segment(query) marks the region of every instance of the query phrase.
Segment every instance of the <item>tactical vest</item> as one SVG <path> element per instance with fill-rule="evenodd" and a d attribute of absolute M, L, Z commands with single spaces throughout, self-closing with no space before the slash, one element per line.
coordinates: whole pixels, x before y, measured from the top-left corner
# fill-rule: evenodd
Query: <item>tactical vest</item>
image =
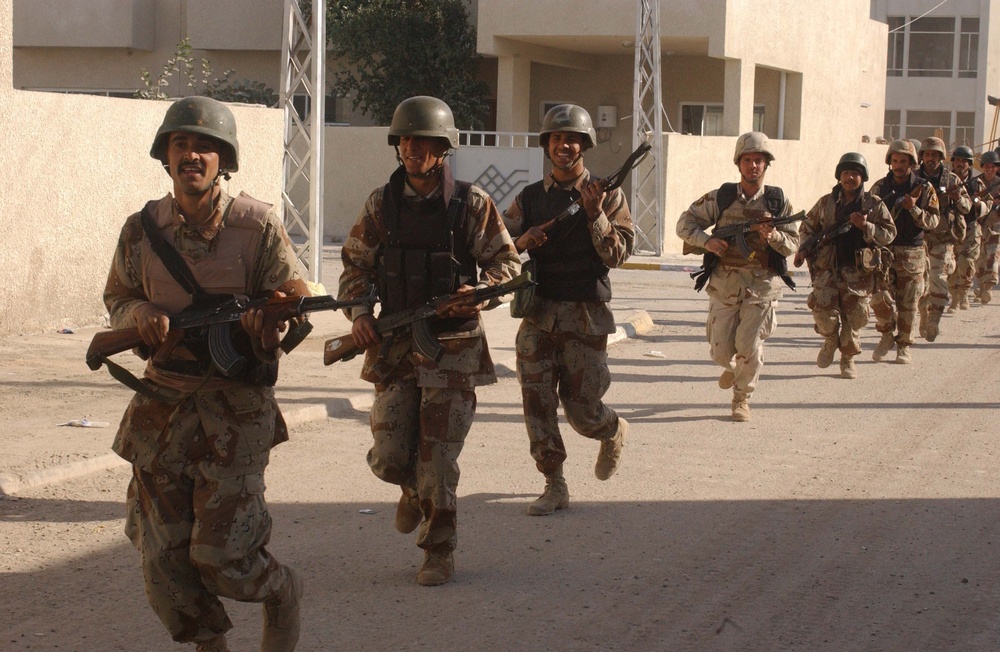
<path fill-rule="evenodd" d="M 983 183 L 980 175 L 973 175 L 970 169 L 968 174 L 968 178 L 962 182 L 970 198 L 971 203 L 971 207 L 965 218 L 967 229 L 971 229 L 980 215 L 984 205 L 983 200 L 979 195 L 985 187 Z"/>
<path fill-rule="evenodd" d="M 405 167 L 399 166 L 383 189 L 381 215 L 386 234 L 386 243 L 378 264 L 378 288 L 381 306 L 380 315 L 387 315 L 424 304 L 436 297 L 454 292 L 464 283 L 474 284 L 477 274 L 476 261 L 464 245 L 456 247 L 456 240 L 464 244 L 466 209 L 471 184 L 454 180 L 448 167 L 444 167 L 442 194 L 434 200 L 410 201 L 403 197 L 403 185 L 405 181 Z M 452 318 L 435 320 L 431 330 L 438 332 L 469 330 L 477 325 L 477 319 Z"/>
<path fill-rule="evenodd" d="M 901 184 L 896 184 L 891 171 L 880 183 L 876 192 L 883 200 L 892 195 L 893 199 L 887 205 L 891 212 L 895 212 L 894 219 L 897 229 L 897 234 L 890 246 L 911 247 L 923 246 L 924 240 L 924 231 L 916 224 L 909 211 L 901 208 L 896 211 L 892 210 L 896 205 L 896 201 L 905 194 L 910 192 L 918 185 L 923 185 L 925 181 L 912 172 L 907 180 Z"/>
<path fill-rule="evenodd" d="M 757 266 L 764 267 L 763 261 L 767 261 L 766 267 L 773 269 L 789 287 L 795 289 L 795 284 L 788 273 L 787 259 L 763 241 L 757 232 L 748 235 L 746 240 L 749 247 L 756 252 L 754 259 L 758 261 Z M 747 221 L 742 212 L 742 205 L 727 214 L 727 210 L 735 203 L 740 189 L 739 183 L 722 183 L 716 194 L 716 201 L 720 216 L 717 223 L 721 226 L 730 223 Z M 775 217 L 780 216 L 784 210 L 786 202 L 783 190 L 779 187 L 765 185 L 763 189 L 763 199 L 766 209 Z M 722 264 L 740 267 L 746 266 L 750 263 L 735 246 L 729 246 L 721 259 Z"/>
<path fill-rule="evenodd" d="M 529 251 L 529 257 L 535 262 L 539 296 L 557 301 L 608 302 L 612 297 L 608 268 L 600 258 L 593 244 L 587 219 L 583 214 L 557 224 L 548 231 L 546 243 Z M 554 183 L 546 193 L 544 181 L 539 181 L 524 188 L 521 195 L 525 229 L 543 224 L 581 197 L 577 189 L 565 190 Z"/>
<path fill-rule="evenodd" d="M 856 228 L 850 228 L 847 232 L 834 239 L 837 264 L 839 268 L 856 267 L 856 252 L 870 246 L 865 240 L 863 232 Z M 836 203 L 841 193 L 841 188 L 838 184 L 834 189 L 832 198 L 835 206 L 835 220 L 849 220 L 849 216 L 855 212 L 861 212 L 863 208 L 863 200 L 871 193 L 861 193 L 852 201 L 848 203 Z"/>

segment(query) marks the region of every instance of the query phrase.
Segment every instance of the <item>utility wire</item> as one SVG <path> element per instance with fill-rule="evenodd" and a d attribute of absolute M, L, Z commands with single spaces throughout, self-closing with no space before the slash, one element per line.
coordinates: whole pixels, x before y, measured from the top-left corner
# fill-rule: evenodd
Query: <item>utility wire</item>
<path fill-rule="evenodd" d="M 939 4 L 934 7 L 923 14 L 905 23 L 894 29 L 891 30 L 887 33 L 891 34 L 900 30 L 911 24 L 916 21 L 926 16 L 948 2 L 948 0 L 942 0 Z"/>

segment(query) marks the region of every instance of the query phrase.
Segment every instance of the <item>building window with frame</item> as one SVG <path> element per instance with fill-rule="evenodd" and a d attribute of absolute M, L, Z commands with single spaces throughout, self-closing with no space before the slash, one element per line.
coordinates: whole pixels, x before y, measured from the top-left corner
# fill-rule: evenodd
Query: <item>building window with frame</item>
<path fill-rule="evenodd" d="M 952 77 L 954 68 L 955 18 L 922 17 L 911 22 L 909 26 L 909 48 L 907 66 L 907 75 L 913 77 Z"/>
<path fill-rule="evenodd" d="M 889 29 L 888 40 L 887 67 L 886 75 L 890 77 L 898 77 L 903 75 L 904 65 L 904 50 L 905 36 L 904 25 L 905 21 L 904 17 L 898 16 L 891 16 L 886 18 Z"/>
<path fill-rule="evenodd" d="M 907 111 L 906 138 L 921 140 L 934 136 L 938 130 L 943 134 L 942 138 L 947 144 L 950 140 L 951 111 Z"/>
<path fill-rule="evenodd" d="M 723 106 L 719 104 L 681 104 L 681 133 L 685 134 L 705 136 L 718 136 L 723 135 Z M 764 131 L 764 106 L 758 105 L 754 107 L 752 125 L 754 131 Z"/>
<path fill-rule="evenodd" d="M 900 138 L 900 134 L 901 110 L 885 110 L 884 116 L 884 129 L 883 134 L 884 138 L 890 141 L 896 140 Z"/>
<path fill-rule="evenodd" d="M 973 147 L 975 136 L 975 112 L 956 112 L 956 131 L 954 139 L 952 143 L 952 147 L 956 147 L 962 145 Z"/>
<path fill-rule="evenodd" d="M 979 29 L 980 22 L 978 17 L 961 17 L 960 22 L 959 48 L 958 59 L 958 78 L 976 78 L 978 69 Z"/>

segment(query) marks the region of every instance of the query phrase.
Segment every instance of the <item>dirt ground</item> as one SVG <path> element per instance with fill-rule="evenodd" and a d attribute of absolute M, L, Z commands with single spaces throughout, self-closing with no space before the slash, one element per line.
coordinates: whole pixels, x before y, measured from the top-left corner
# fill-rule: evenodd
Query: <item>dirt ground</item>
<path fill-rule="evenodd" d="M 421 555 L 411 536 L 397 534 L 391 525 L 398 492 L 374 478 L 363 460 L 370 441 L 366 411 L 342 400 L 334 417 L 296 425 L 292 441 L 276 449 L 266 478 L 275 527 L 270 549 L 307 579 L 300 650 L 571 650 L 1000 650 L 1000 571 L 994 539 L 1000 547 L 997 392 L 1000 375 L 1000 308 L 992 304 L 946 316 L 939 341 L 915 346 L 912 366 L 870 362 L 871 326 L 854 382 L 814 366 L 819 344 L 805 303 L 808 287 L 787 295 L 780 305 L 778 330 L 766 346 L 766 365 L 747 425 L 729 422 L 729 393 L 718 389 L 704 340 L 705 301 L 682 272 L 615 271 L 616 308 L 646 309 L 656 326 L 652 332 L 617 343 L 610 350 L 613 384 L 606 400 L 633 424 L 621 471 L 606 483 L 593 478 L 597 444 L 565 430 L 571 507 L 548 517 L 528 517 L 523 510 L 544 484 L 528 456 L 516 379 L 506 372 L 498 384 L 480 389 L 477 420 L 462 455 L 456 576 L 450 585 L 425 589 L 414 582 Z M 118 467 L 0 497 L 0 650 L 176 650 L 144 599 L 137 554 L 121 533 L 128 467 Z M 104 376 L 56 377 L 26 364 L 25 369 L 0 368 L 0 395 L 13 446 L 29 447 L 31 404 L 44 400 L 53 407 L 34 441 L 37 460 L 91 455 L 79 438 L 102 437 L 108 446 L 114 429 L 49 428 L 50 422 L 120 411 L 125 405 L 102 406 Z M 318 366 L 316 388 L 286 397 L 287 403 L 354 394 L 357 365 L 335 373 Z M 261 607 L 227 602 L 235 627 L 229 636 L 233 651 L 258 649 Z M 491 348 L 503 349 L 512 343 L 491 340 Z"/>

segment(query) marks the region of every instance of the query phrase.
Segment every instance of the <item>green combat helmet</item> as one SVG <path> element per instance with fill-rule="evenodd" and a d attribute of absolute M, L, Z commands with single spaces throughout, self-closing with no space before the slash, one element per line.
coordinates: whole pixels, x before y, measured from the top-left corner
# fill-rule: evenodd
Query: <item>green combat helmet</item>
<path fill-rule="evenodd" d="M 980 160 L 980 167 L 984 164 L 989 163 L 1000 166 L 1000 156 L 997 152 L 992 150 L 988 150 L 981 155 Z"/>
<path fill-rule="evenodd" d="M 857 171 L 861 174 L 863 182 L 867 182 L 869 178 L 869 174 L 867 162 L 862 154 L 855 152 L 848 152 L 841 156 L 835 171 L 835 178 L 839 181 L 841 172 L 846 169 L 852 169 Z"/>
<path fill-rule="evenodd" d="M 177 100 L 168 109 L 154 139 L 150 152 L 151 157 L 160 161 L 164 166 L 168 165 L 166 146 L 171 132 L 185 132 L 205 135 L 218 140 L 226 151 L 229 166 L 219 172 L 238 172 L 239 150 L 235 118 L 229 108 L 219 101 L 207 97 L 193 96 Z"/>
<path fill-rule="evenodd" d="M 763 132 L 747 132 L 738 137 L 736 144 L 734 155 L 734 164 L 739 165 L 740 157 L 745 154 L 752 153 L 760 153 L 764 154 L 769 165 L 775 158 L 771 150 L 768 138 Z"/>
<path fill-rule="evenodd" d="M 549 109 L 543 118 L 542 127 L 539 133 L 539 145 L 547 151 L 548 147 L 549 135 L 554 132 L 569 132 L 582 134 L 585 138 L 583 150 L 594 147 L 597 141 L 597 137 L 590 114 L 582 107 L 571 104 L 560 104 Z"/>
<path fill-rule="evenodd" d="M 891 155 L 894 153 L 899 153 L 908 155 L 915 166 L 917 163 L 917 156 L 915 147 L 911 141 L 903 139 L 898 139 L 891 143 L 887 151 L 884 164 L 889 165 L 891 160 Z"/>
<path fill-rule="evenodd" d="M 967 146 L 957 146 L 952 154 L 951 159 L 961 159 L 969 161 L 970 164 L 974 162 L 974 154 L 971 148 Z"/>
<path fill-rule="evenodd" d="M 388 134 L 388 145 L 398 146 L 402 136 L 444 138 L 456 150 L 459 146 L 459 132 L 455 126 L 453 114 L 449 106 L 442 100 L 428 96 L 415 96 L 402 101 L 395 109 Z"/>

